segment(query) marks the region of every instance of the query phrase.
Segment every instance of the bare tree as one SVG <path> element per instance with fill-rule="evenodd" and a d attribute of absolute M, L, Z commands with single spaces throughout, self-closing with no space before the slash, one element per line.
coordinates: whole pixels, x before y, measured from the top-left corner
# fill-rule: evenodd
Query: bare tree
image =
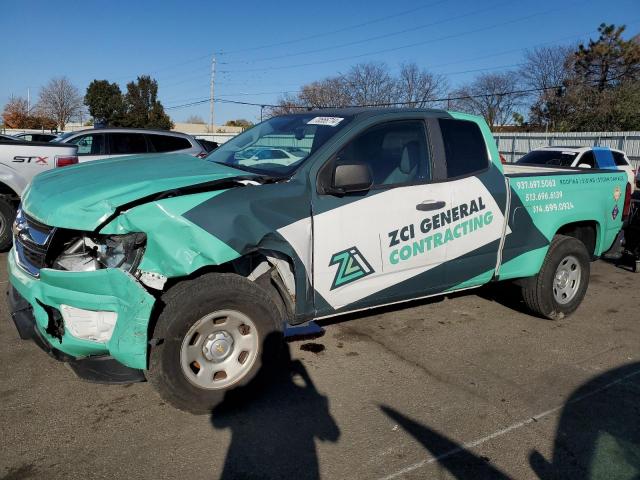
<path fill-rule="evenodd" d="M 352 104 L 352 96 L 346 80 L 342 75 L 335 77 L 331 77 L 303 86 L 298 96 L 300 103 L 316 108 L 319 107 L 344 107 Z"/>
<path fill-rule="evenodd" d="M 524 56 L 524 64 L 519 71 L 523 85 L 528 89 L 540 89 L 541 91 L 555 87 L 562 86 L 565 81 L 571 76 L 573 48 L 568 46 L 553 46 L 551 47 L 539 47 L 532 50 L 526 50 Z"/>
<path fill-rule="evenodd" d="M 353 66 L 344 77 L 353 105 L 382 105 L 390 103 L 394 101 L 395 87 L 395 82 L 389 71 L 387 65 L 383 63 L 370 62 Z"/>
<path fill-rule="evenodd" d="M 185 122 L 187 123 L 196 124 L 205 124 L 205 122 L 201 116 L 197 115 L 190 115 L 186 120 Z"/>
<path fill-rule="evenodd" d="M 51 79 L 39 92 L 39 100 L 37 106 L 38 110 L 45 116 L 53 118 L 61 130 L 64 130 L 66 123 L 82 108 L 82 97 L 76 87 L 65 76 Z"/>
<path fill-rule="evenodd" d="M 416 63 L 409 63 L 407 64 L 402 64 L 398 78 L 396 80 L 396 88 L 395 101 L 405 103 L 409 106 L 414 107 L 426 107 L 435 100 L 444 97 L 448 89 L 448 83 L 445 77 L 437 74 L 433 74 L 424 69 L 420 69 Z"/>
<path fill-rule="evenodd" d="M 290 113 L 305 108 L 342 107 L 364 105 L 386 105 L 404 102 L 410 106 L 423 107 L 431 103 L 440 96 L 444 95 L 447 88 L 446 78 L 433 74 L 412 63 L 402 65 L 397 76 L 391 74 L 386 64 L 371 62 L 355 65 L 345 73 L 308 84 L 303 86 L 297 95 L 286 95 L 279 100 L 277 107 L 269 109 L 268 116 Z"/>
<path fill-rule="evenodd" d="M 518 72 L 505 72 L 497 74 L 483 74 L 477 77 L 473 82 L 458 89 L 452 95 L 455 108 L 470 113 L 483 116 L 491 128 L 498 126 L 503 126 L 511 120 L 517 108 L 521 106 L 524 94 L 516 92 L 518 88 Z"/>

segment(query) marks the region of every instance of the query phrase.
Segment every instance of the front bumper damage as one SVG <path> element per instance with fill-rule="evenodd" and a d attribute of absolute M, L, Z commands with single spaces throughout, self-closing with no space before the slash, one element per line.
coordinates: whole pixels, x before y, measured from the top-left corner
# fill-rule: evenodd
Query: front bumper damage
<path fill-rule="evenodd" d="M 9 255 L 9 285 L 8 297 L 11 316 L 21 338 L 33 340 L 37 345 L 55 359 L 66 363 L 80 378 L 101 383 L 128 383 L 145 380 L 143 370 L 147 367 L 148 325 L 155 299 L 130 275 L 118 269 L 107 269 L 90 272 L 71 272 L 43 269 L 40 273 L 40 278 L 35 278 L 24 271 L 16 264 L 13 249 Z M 70 305 L 79 309 L 116 312 L 117 321 L 110 339 L 104 343 L 74 337 L 61 319 L 60 305 Z"/>

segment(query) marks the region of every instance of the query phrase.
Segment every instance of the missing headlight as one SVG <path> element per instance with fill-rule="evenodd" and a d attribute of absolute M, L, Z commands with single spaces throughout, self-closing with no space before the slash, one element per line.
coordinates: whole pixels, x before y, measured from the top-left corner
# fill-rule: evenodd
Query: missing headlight
<path fill-rule="evenodd" d="M 93 236 L 84 235 L 68 242 L 63 251 L 53 262 L 53 269 L 73 271 L 93 271 L 105 268 L 118 268 L 130 272 L 136 268 L 143 254 L 146 237 L 144 233 L 131 233 L 133 234 L 103 236 L 99 235 Z"/>

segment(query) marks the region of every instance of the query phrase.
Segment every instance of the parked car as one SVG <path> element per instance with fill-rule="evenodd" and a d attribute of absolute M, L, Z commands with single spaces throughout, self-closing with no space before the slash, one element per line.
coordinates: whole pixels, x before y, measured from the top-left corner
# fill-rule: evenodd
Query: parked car
<path fill-rule="evenodd" d="M 29 141 L 48 142 L 54 139 L 58 136 L 57 134 L 47 133 L 30 133 L 26 132 L 24 133 L 15 134 L 14 136 L 20 140 Z"/>
<path fill-rule="evenodd" d="M 78 163 L 78 158 L 76 154 L 76 145 L 59 144 L 47 142 L 31 142 L 0 135 L 0 251 L 6 251 L 12 244 L 11 226 L 16 215 L 16 209 L 24 189 L 36 174 L 58 167 L 66 166 Z"/>
<path fill-rule="evenodd" d="M 78 145 L 78 157 L 81 163 L 88 161 L 136 154 L 159 153 L 183 153 L 202 158 L 207 155 L 205 148 L 193 137 L 184 133 L 156 130 L 121 128 L 101 128 L 97 129 L 88 129 L 67 133 L 57 138 L 59 142 Z"/>
<path fill-rule="evenodd" d="M 592 168 L 603 168 L 598 163 L 593 147 L 576 147 L 555 146 L 551 147 L 544 147 L 533 150 L 515 162 L 517 164 L 544 165 L 569 167 Z M 625 152 L 615 149 L 609 149 L 612 153 L 615 164 L 619 169 L 625 171 L 632 188 L 632 192 L 635 191 L 635 187 L 634 170 Z"/>
<path fill-rule="evenodd" d="M 219 144 L 217 142 L 204 139 L 197 138 L 197 140 L 202 146 L 207 153 L 209 153 L 217 148 L 218 148 Z"/>
<path fill-rule="evenodd" d="M 128 164 L 125 158 L 79 165 L 58 176 L 52 171 L 36 176 L 24 197 L 15 226 L 16 249 L 9 255 L 10 307 L 18 332 L 69 365 L 81 377 L 104 382 L 149 381 L 169 404 L 191 412 L 207 413 L 234 388 L 244 386 L 276 365 L 284 327 L 380 306 L 473 288 L 498 280 L 517 281 L 525 303 L 538 316 L 558 320 L 574 312 L 583 301 L 589 282 L 590 262 L 610 247 L 628 213 L 630 193 L 625 172 L 538 166 L 502 165 L 488 124 L 480 117 L 436 110 L 380 108 L 312 111 L 270 118 L 223 144 L 202 161 L 187 155 L 146 156 Z M 265 160 L 242 166 L 245 150 L 257 144 L 278 150 L 281 143 L 303 136 L 314 146 L 305 156 L 286 164 Z"/>
<path fill-rule="evenodd" d="M 265 164 L 274 164 L 286 166 L 293 164 L 297 162 L 307 154 L 300 150 L 297 155 L 284 148 L 277 148 L 263 147 L 255 150 L 252 155 L 251 155 L 246 158 L 238 159 L 236 165 L 251 166 L 264 163 Z"/>

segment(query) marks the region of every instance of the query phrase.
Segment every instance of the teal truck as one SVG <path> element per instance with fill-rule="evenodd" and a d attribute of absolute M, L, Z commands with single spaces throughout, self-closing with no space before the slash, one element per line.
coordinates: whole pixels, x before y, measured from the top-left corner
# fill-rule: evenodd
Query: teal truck
<path fill-rule="evenodd" d="M 168 403 L 191 412 L 208 412 L 230 390 L 251 383 L 276 363 L 285 327 L 365 309 L 478 287 L 494 281 L 515 281 L 521 287 L 525 304 L 537 315 L 558 320 L 578 309 L 589 284 L 590 262 L 610 248 L 628 211 L 630 191 L 625 171 L 534 166 L 503 166 L 488 126 L 481 118 L 453 112 L 416 109 L 348 109 L 314 111 L 271 118 L 234 138 L 203 159 L 179 154 L 111 159 L 38 174 L 24 194 L 13 229 L 14 245 L 8 257 L 11 315 L 22 339 L 32 339 L 53 357 L 67 363 L 78 376 L 92 381 L 121 383 L 148 380 Z"/>

